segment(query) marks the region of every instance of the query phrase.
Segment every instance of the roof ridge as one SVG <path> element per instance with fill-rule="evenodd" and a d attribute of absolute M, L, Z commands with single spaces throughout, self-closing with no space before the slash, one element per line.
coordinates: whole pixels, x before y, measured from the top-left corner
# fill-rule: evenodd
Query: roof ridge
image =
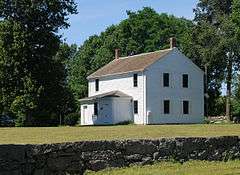
<path fill-rule="evenodd" d="M 112 75 L 122 74 L 124 73 L 140 71 L 144 70 L 144 69 L 152 64 L 161 58 L 165 57 L 166 55 L 175 50 L 175 48 L 170 48 L 172 49 L 168 49 L 160 50 L 152 52 L 144 53 L 136 55 L 125 57 L 120 58 L 118 59 L 114 59 L 109 63 L 99 69 L 93 73 L 88 76 L 87 79 Z"/>
<path fill-rule="evenodd" d="M 121 59 L 125 59 L 139 56 L 142 56 L 155 53 L 158 52 L 162 52 L 174 50 L 171 48 L 170 49 L 166 49 L 160 50 L 149 52 L 138 54 L 130 56 L 122 57 L 118 58 Z M 115 58 L 114 60 L 116 60 Z"/>

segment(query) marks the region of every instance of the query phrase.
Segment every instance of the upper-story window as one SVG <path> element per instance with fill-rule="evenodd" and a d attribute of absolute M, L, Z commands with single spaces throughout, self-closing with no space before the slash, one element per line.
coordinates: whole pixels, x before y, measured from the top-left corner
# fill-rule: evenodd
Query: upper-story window
<path fill-rule="evenodd" d="M 184 88 L 188 88 L 189 84 L 189 79 L 188 74 L 183 74 L 182 77 L 182 87 Z"/>
<path fill-rule="evenodd" d="M 95 91 L 99 91 L 99 79 L 96 79 L 95 82 Z"/>
<path fill-rule="evenodd" d="M 138 85 L 138 74 L 134 74 L 133 77 L 133 83 L 134 87 L 137 87 Z"/>
<path fill-rule="evenodd" d="M 165 87 L 169 87 L 169 73 L 163 73 L 163 86 Z"/>
<path fill-rule="evenodd" d="M 183 101 L 183 114 L 189 114 L 189 101 Z"/>

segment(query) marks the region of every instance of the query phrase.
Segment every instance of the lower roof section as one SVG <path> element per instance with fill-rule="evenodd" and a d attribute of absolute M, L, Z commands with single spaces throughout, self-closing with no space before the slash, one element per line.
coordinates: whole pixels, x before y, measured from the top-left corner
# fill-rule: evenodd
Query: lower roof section
<path fill-rule="evenodd" d="M 112 91 L 110 92 L 104 93 L 97 95 L 85 98 L 78 100 L 81 102 L 86 102 L 95 101 L 95 100 L 107 97 L 117 97 L 121 98 L 119 97 L 126 98 L 132 98 L 132 97 L 120 91 Z"/>

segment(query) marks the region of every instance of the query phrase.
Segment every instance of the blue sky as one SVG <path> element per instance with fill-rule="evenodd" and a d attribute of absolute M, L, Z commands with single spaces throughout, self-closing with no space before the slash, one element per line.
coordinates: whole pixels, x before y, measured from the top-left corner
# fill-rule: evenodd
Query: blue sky
<path fill-rule="evenodd" d="M 74 0 L 78 5 L 78 14 L 70 16 L 69 20 L 71 27 L 66 30 L 60 31 L 67 43 L 71 44 L 75 43 L 81 45 L 88 37 L 92 35 L 101 33 L 103 31 L 109 26 L 113 24 L 118 24 L 122 20 L 127 18 L 126 10 L 130 10 L 135 11 L 142 9 L 144 7 L 151 7 L 159 13 L 165 13 L 172 14 L 178 17 L 184 17 L 188 19 L 192 19 L 194 15 L 193 12 L 193 8 L 195 8 L 198 1 L 196 0 Z"/>

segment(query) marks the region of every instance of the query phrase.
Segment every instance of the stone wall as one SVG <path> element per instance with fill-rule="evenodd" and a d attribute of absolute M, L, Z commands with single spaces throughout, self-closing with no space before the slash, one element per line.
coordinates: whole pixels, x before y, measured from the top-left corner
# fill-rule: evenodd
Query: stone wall
<path fill-rule="evenodd" d="M 83 174 L 86 169 L 96 171 L 109 167 L 121 167 L 128 166 L 131 164 L 137 164 L 141 165 L 150 164 L 155 161 L 176 160 L 181 162 L 191 160 L 216 160 L 220 161 L 232 159 L 240 159 L 240 137 L 234 137 L 202 138 L 181 138 L 167 139 L 163 138 L 158 140 L 137 140 L 115 141 L 87 141 L 72 143 L 51 144 L 39 145 L 0 145 L 0 175 L 30 175 L 73 174 Z"/>

